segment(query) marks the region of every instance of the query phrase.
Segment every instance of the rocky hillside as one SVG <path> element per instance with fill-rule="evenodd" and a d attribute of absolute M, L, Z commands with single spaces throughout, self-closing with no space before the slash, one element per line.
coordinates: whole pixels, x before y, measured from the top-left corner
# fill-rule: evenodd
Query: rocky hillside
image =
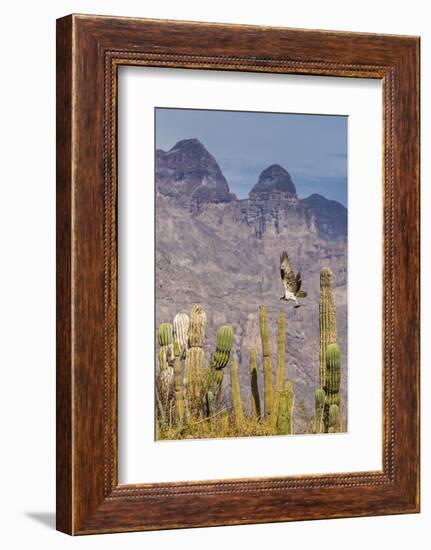
<path fill-rule="evenodd" d="M 296 188 L 288 172 L 280 165 L 272 165 L 263 171 L 256 182 L 251 182 L 249 199 L 239 200 L 229 191 L 229 186 L 215 159 L 197 139 L 180 141 L 169 151 L 156 151 L 156 323 L 171 321 L 177 312 L 190 310 L 193 303 L 201 303 L 206 310 L 208 322 L 206 352 L 214 351 L 216 328 L 222 324 L 232 324 L 235 336 L 235 353 L 239 362 L 239 369 L 244 402 L 249 400 L 248 361 L 249 350 L 254 347 L 261 351 L 258 316 L 259 306 L 265 302 L 269 314 L 275 365 L 277 312 L 283 309 L 287 314 L 287 375 L 295 382 L 297 407 L 304 403 L 305 414 L 312 415 L 314 390 L 318 383 L 319 347 L 319 273 L 322 267 L 329 266 L 334 274 L 339 340 L 342 353 L 342 398 L 346 399 L 347 375 L 347 210 L 340 204 L 315 194 L 302 200 L 297 197 Z M 290 303 L 280 301 L 282 286 L 279 271 L 279 256 L 283 249 L 288 251 L 294 269 L 302 271 L 303 289 L 309 292 L 303 307 L 294 310 Z"/>
<path fill-rule="evenodd" d="M 319 234 L 324 237 L 330 239 L 347 238 L 347 210 L 343 205 L 336 201 L 327 199 L 319 194 L 313 194 L 300 202 L 313 213 Z"/>

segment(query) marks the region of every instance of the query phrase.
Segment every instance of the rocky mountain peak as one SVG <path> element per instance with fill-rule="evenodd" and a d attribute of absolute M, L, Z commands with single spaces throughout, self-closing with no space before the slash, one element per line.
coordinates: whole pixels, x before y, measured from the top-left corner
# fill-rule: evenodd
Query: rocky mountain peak
<path fill-rule="evenodd" d="M 191 138 L 189 139 L 184 139 L 179 141 L 167 152 L 171 155 L 179 154 L 184 156 L 184 158 L 193 158 L 197 156 L 212 157 L 199 139 L 195 138 Z"/>
<path fill-rule="evenodd" d="M 235 199 L 235 195 L 231 194 L 226 180 L 216 160 L 197 138 L 180 140 L 169 151 L 156 150 L 156 176 L 157 190 L 164 195 L 176 197 L 182 206 L 189 206 L 192 210 L 199 209 L 204 203 L 215 202 L 229 202 Z"/>
<path fill-rule="evenodd" d="M 300 201 L 302 205 L 306 207 L 314 216 L 317 228 L 320 234 L 328 239 L 347 238 L 347 211 L 346 207 L 337 201 L 327 199 L 322 195 L 315 193 Z"/>
<path fill-rule="evenodd" d="M 295 186 L 288 172 L 281 166 L 277 164 L 273 164 L 262 171 L 257 182 L 251 190 L 249 195 L 251 199 L 265 200 L 271 198 L 283 198 L 296 199 L 297 197 Z"/>

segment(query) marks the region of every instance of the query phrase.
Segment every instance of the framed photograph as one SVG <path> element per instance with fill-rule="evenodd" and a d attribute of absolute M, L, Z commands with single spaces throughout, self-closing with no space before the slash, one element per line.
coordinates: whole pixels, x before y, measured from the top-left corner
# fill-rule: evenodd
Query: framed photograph
<path fill-rule="evenodd" d="M 419 512 L 419 38 L 413 37 L 188 22 L 73 15 L 57 20 L 57 528 L 68 535 Z"/>

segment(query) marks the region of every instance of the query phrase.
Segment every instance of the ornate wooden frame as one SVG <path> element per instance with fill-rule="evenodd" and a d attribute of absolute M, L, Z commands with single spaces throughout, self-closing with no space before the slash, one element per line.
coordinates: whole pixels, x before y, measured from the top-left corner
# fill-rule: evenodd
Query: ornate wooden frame
<path fill-rule="evenodd" d="M 419 512 L 419 38 L 411 37 L 188 22 L 71 15 L 57 21 L 57 529 L 70 534 L 79 534 L 388 514 Z M 116 113 L 117 67 L 124 64 L 236 71 L 307 74 L 381 79 L 383 84 L 384 120 L 384 292 L 383 315 L 383 471 L 201 482 L 118 485 L 117 476 L 116 229 Z"/>

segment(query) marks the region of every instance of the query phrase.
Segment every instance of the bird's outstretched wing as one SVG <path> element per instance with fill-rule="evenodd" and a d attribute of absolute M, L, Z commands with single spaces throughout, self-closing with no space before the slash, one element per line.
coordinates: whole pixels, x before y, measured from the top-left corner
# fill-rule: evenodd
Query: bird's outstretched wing
<path fill-rule="evenodd" d="M 284 287 L 286 291 L 295 293 L 298 289 L 297 277 L 295 275 L 291 267 L 289 259 L 287 252 L 283 251 L 280 257 L 280 269 L 281 277 Z"/>
<path fill-rule="evenodd" d="M 296 290 L 299 291 L 301 287 L 302 283 L 301 274 L 299 271 L 296 276 L 296 283 L 297 287 Z"/>
<path fill-rule="evenodd" d="M 293 293 L 294 296 L 305 298 L 308 294 L 305 292 L 300 290 L 302 285 L 301 273 L 299 272 L 295 275 L 290 264 L 289 258 L 287 252 L 284 250 L 280 257 L 280 269 L 282 281 L 286 292 Z"/>
<path fill-rule="evenodd" d="M 307 297 L 307 292 L 300 290 L 302 285 L 302 281 L 301 274 L 299 271 L 296 276 L 296 291 L 295 293 L 298 298 L 303 298 Z"/>
<path fill-rule="evenodd" d="M 282 251 L 284 252 L 280 255 L 280 263 L 281 277 L 283 281 L 284 281 L 288 274 L 293 273 L 290 263 L 288 255 L 286 251 Z"/>

